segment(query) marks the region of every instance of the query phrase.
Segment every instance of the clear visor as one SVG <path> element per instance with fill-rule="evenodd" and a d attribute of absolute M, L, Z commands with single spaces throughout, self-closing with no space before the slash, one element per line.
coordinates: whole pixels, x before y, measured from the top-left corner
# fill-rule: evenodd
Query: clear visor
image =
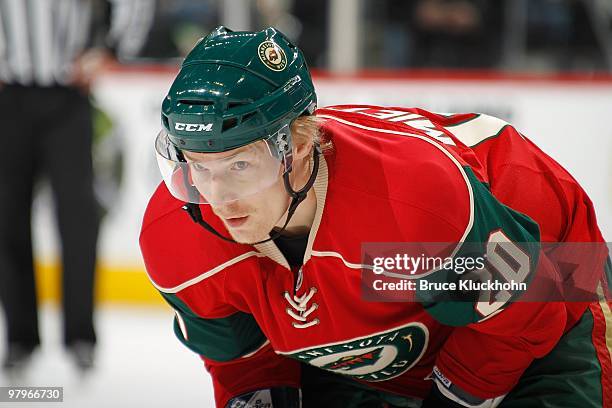
<path fill-rule="evenodd" d="M 280 158 L 275 157 L 272 152 L 274 144 L 279 134 L 284 131 L 288 131 L 288 126 L 284 128 L 267 139 L 258 141 L 237 149 L 219 153 L 199 153 L 184 151 L 179 153 L 176 148 L 171 142 L 165 130 L 160 131 L 155 142 L 156 157 L 164 182 L 173 196 L 182 201 L 200 204 L 213 204 L 217 205 L 246 198 L 269 188 L 281 178 L 283 165 Z"/>

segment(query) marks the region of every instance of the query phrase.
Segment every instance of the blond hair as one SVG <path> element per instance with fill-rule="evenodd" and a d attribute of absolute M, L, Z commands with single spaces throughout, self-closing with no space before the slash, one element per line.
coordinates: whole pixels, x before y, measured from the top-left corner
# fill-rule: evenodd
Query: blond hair
<path fill-rule="evenodd" d="M 322 127 L 325 121 L 323 118 L 320 118 L 313 115 L 309 115 L 307 116 L 300 116 L 291 123 L 291 132 L 294 144 L 301 144 L 306 143 L 311 145 L 318 144 L 324 153 L 331 150 L 333 146 L 332 142 L 324 137 Z"/>

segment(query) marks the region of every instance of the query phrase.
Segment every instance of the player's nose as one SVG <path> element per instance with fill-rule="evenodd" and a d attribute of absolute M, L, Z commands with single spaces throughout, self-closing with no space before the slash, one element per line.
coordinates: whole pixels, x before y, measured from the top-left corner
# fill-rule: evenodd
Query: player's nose
<path fill-rule="evenodd" d="M 233 189 L 230 183 L 220 177 L 213 176 L 210 181 L 209 190 L 209 202 L 213 203 L 217 205 L 223 205 L 237 200 L 238 196 L 237 197 L 238 192 Z"/>

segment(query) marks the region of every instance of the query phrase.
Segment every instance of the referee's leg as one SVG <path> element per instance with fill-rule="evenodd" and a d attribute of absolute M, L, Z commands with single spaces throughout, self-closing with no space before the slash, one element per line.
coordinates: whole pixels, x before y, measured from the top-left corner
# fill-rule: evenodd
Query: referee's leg
<path fill-rule="evenodd" d="M 11 351 L 21 348 L 26 355 L 40 343 L 38 328 L 37 304 L 35 290 L 31 235 L 31 208 L 33 184 L 38 160 L 38 148 L 34 142 L 30 126 L 33 120 L 31 112 L 21 105 L 25 88 L 6 85 L 0 92 L 0 129 L 2 129 L 2 158 L 0 162 L 0 294 L 6 325 L 7 354 L 5 356 L 5 363 L 11 358 Z"/>
<path fill-rule="evenodd" d="M 78 342 L 94 345 L 96 340 L 93 322 L 94 292 L 94 277 L 99 220 L 97 204 L 93 192 L 92 147 L 92 127 L 91 106 L 88 98 L 72 88 L 58 88 L 56 96 L 62 107 L 60 112 L 48 122 L 48 130 L 45 135 L 45 166 L 51 182 L 56 207 L 60 236 L 62 244 L 63 280 L 64 341 L 66 346 L 71 346 Z"/>

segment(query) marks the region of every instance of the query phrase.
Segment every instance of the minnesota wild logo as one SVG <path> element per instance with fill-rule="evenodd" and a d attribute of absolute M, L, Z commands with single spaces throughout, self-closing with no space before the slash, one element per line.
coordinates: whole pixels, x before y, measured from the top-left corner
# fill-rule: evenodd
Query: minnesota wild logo
<path fill-rule="evenodd" d="M 260 59 L 266 66 L 272 70 L 277 71 L 281 71 L 285 69 L 287 65 L 287 58 L 284 52 L 278 45 L 271 41 L 263 41 L 258 47 L 258 54 Z"/>
<path fill-rule="evenodd" d="M 417 363 L 424 354 L 428 344 L 428 329 L 421 323 L 416 322 L 384 332 L 342 342 L 305 349 L 294 352 L 284 353 L 288 356 L 323 369 L 367 381 L 382 381 L 399 376 Z"/>

